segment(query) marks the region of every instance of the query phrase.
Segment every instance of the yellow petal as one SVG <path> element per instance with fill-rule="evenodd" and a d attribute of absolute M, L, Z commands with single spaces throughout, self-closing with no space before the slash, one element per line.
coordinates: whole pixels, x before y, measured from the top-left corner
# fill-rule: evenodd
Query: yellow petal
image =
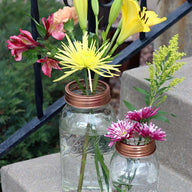
<path fill-rule="evenodd" d="M 141 32 L 149 32 L 150 30 L 150 26 L 158 24 L 166 20 L 166 17 L 160 18 L 158 18 L 158 16 L 155 12 L 151 11 L 146 11 L 146 9 L 144 6 L 142 13 L 139 4 L 134 0 L 123 0 L 122 11 L 122 26 L 121 31 L 117 39 L 116 44 L 119 45 L 125 41 L 128 37 L 136 33 Z"/>
<path fill-rule="evenodd" d="M 117 42 L 118 46 L 119 45 L 125 41 L 129 36 L 135 33 L 130 27 L 131 27 L 135 28 L 134 23 L 139 20 L 139 15 L 140 8 L 137 2 L 133 0 L 123 0 L 122 11 L 122 26 L 121 31 L 116 42 Z M 135 22 L 132 21 L 135 20 Z M 138 31 L 137 29 L 136 31 Z M 133 32 L 130 32 L 131 31 Z"/>
<path fill-rule="evenodd" d="M 89 71 L 93 71 L 98 74 L 102 76 L 109 77 L 116 75 L 111 72 L 112 71 L 119 71 L 119 68 L 118 70 L 119 65 L 112 65 L 108 64 L 112 61 L 112 59 L 109 55 L 105 56 L 104 55 L 104 54 L 107 48 L 108 50 L 109 44 L 106 44 L 102 45 L 97 51 L 96 47 L 95 42 L 93 39 L 92 41 L 90 46 L 89 46 L 87 33 L 85 33 L 82 38 L 82 42 L 78 41 L 71 42 L 70 38 L 66 35 L 67 40 L 69 44 L 62 44 L 62 49 L 58 49 L 58 51 L 55 56 L 56 58 L 60 60 L 60 64 L 65 71 L 63 76 L 57 79 L 56 81 L 62 80 L 63 79 L 74 73 L 83 69 L 87 69 Z"/>
<path fill-rule="evenodd" d="M 56 82 L 62 80 L 69 76 L 77 71 L 78 70 L 73 70 L 65 72 L 64 71 L 64 75 L 53 81 Z"/>
<path fill-rule="evenodd" d="M 146 17 L 149 18 L 147 22 L 146 21 L 146 25 L 150 26 L 158 24 L 166 20 L 167 18 L 166 17 L 160 18 L 158 18 L 158 16 L 155 12 L 151 11 L 146 11 L 145 14 L 146 12 Z"/>

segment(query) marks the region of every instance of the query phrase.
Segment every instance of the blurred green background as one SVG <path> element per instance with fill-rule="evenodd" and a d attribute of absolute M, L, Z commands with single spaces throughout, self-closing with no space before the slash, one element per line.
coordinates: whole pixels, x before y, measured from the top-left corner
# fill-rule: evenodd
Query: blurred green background
<path fill-rule="evenodd" d="M 33 65 L 30 58 L 23 57 L 22 62 L 16 62 L 11 55 L 11 51 L 7 47 L 7 41 L 11 35 L 19 35 L 19 29 L 27 30 L 31 32 L 31 22 L 30 18 L 24 14 L 30 15 L 31 4 L 29 0 L 20 0 L 12 1 L 2 0 L 0 4 L 0 54 L 0 128 L 0 143 L 7 139 L 11 135 L 31 120 L 36 116 L 36 111 L 34 91 L 34 76 Z M 53 119 L 30 136 L 24 141 L 0 159 L 0 167 L 12 163 L 60 151 L 59 150 L 59 138 L 58 127 L 59 115 L 53 118 Z M 54 70 L 50 79 L 42 74 L 44 98 L 44 109 L 45 109 L 64 94 L 64 86 L 65 82 L 53 83 L 54 76 L 58 74 Z M 63 7 L 63 4 L 54 0 L 38 0 L 39 8 L 40 18 L 45 17 Z"/>

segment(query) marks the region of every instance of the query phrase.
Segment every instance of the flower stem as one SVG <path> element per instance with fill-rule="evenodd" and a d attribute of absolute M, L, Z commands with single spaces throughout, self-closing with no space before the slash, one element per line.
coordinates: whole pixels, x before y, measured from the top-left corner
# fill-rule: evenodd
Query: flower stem
<path fill-rule="evenodd" d="M 89 132 L 90 126 L 88 123 L 87 125 L 85 137 L 83 148 L 83 153 L 81 161 L 80 174 L 78 186 L 78 190 L 76 191 L 81 192 L 82 190 L 83 182 L 85 167 L 87 154 L 89 139 Z"/>
<path fill-rule="evenodd" d="M 113 45 L 121 29 L 122 21 L 122 19 L 121 19 L 117 28 L 114 35 L 113 36 L 109 46 L 106 51 L 106 55 L 107 54 Z M 113 53 L 113 52 L 112 51 L 112 53 Z"/>
<path fill-rule="evenodd" d="M 106 31 L 105 30 L 106 35 L 104 39 L 103 38 L 103 43 L 105 43 L 107 38 L 107 36 L 111 26 L 111 24 L 108 24 Z"/>
<path fill-rule="evenodd" d="M 106 55 L 108 53 L 114 43 L 114 41 L 115 41 L 117 36 L 118 36 L 120 29 L 117 28 L 117 29 L 114 35 L 113 36 L 109 46 L 106 51 Z"/>
<path fill-rule="evenodd" d="M 90 70 L 88 69 L 89 83 L 91 93 L 93 93 L 92 81 L 91 74 Z"/>
<path fill-rule="evenodd" d="M 96 72 L 94 75 L 93 86 L 93 94 L 97 93 L 96 92 L 97 85 L 98 83 L 99 76 Z"/>
<path fill-rule="evenodd" d="M 97 143 L 96 145 L 95 149 L 96 147 L 95 152 L 95 166 L 97 174 L 98 183 L 100 187 L 100 191 L 103 192 L 103 186 L 100 173 L 99 168 L 98 157 L 97 150 L 99 150 L 98 145 Z"/>
<path fill-rule="evenodd" d="M 116 43 L 113 47 L 109 54 L 110 55 L 112 55 L 115 51 L 119 45 Z"/>
<path fill-rule="evenodd" d="M 74 76 L 75 81 L 76 81 L 83 93 L 83 94 L 87 94 L 86 93 L 83 86 L 82 85 L 76 76 Z"/>
<path fill-rule="evenodd" d="M 87 71 L 88 70 L 84 69 L 84 77 L 86 89 L 86 95 L 89 95 L 89 92 L 88 79 Z"/>

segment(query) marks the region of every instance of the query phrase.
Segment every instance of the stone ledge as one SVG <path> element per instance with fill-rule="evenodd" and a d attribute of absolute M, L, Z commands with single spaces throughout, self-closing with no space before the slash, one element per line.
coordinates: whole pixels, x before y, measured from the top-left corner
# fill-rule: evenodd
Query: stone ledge
<path fill-rule="evenodd" d="M 16 163 L 2 167 L 1 170 L 1 174 L 2 188 L 3 192 L 62 192 L 61 187 L 60 166 L 60 155 L 58 152 L 57 154 L 53 154 L 33 159 Z"/>
<path fill-rule="evenodd" d="M 1 169 L 2 183 L 3 192 L 61 192 L 60 164 L 60 155 L 59 153 L 53 154 L 29 160 L 5 166 Z M 159 192 L 191 192 L 192 187 L 192 183 L 175 172 L 175 171 L 171 170 L 163 165 L 160 165 L 160 179 L 159 188 L 160 188 Z"/>

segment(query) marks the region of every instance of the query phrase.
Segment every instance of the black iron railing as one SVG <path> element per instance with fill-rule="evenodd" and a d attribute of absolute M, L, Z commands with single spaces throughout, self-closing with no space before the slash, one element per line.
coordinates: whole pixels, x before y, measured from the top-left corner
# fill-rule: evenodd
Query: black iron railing
<path fill-rule="evenodd" d="M 37 117 L 36 117 L 24 126 L 17 131 L 0 145 L 0 157 L 7 153 L 18 144 L 20 143 L 31 134 L 37 130 L 49 120 L 61 111 L 61 110 L 65 104 L 63 97 L 58 100 L 50 106 L 44 111 L 42 110 L 43 102 L 43 95 L 41 77 L 41 65 L 37 63 L 34 64 L 35 78 L 35 93 L 36 101 Z M 157 25 L 153 27 L 151 31 L 146 34 L 142 33 L 140 34 L 140 38 L 135 41 L 123 50 L 120 53 L 113 61 L 112 64 L 116 64 L 121 63 L 129 59 L 143 48 L 153 41 L 156 38 L 165 31 L 191 11 L 192 11 L 192 0 L 185 0 L 187 1 L 170 14 L 167 16 L 167 20 L 162 23 Z M 31 14 L 38 22 L 39 18 L 38 5 L 37 0 L 31 0 Z M 32 34 L 34 39 L 36 39 L 38 34 L 35 26 L 32 20 Z M 147 5 L 147 0 L 141 0 L 141 7 Z M 90 26 L 89 29 L 91 32 L 94 28 L 94 22 L 90 22 L 93 26 Z M 110 6 L 110 3 L 101 6 L 105 7 Z M 67 0 L 64 0 L 64 3 L 67 4 Z M 89 14 L 91 14 L 91 10 L 89 8 Z M 89 17 L 90 20 L 94 17 Z"/>

